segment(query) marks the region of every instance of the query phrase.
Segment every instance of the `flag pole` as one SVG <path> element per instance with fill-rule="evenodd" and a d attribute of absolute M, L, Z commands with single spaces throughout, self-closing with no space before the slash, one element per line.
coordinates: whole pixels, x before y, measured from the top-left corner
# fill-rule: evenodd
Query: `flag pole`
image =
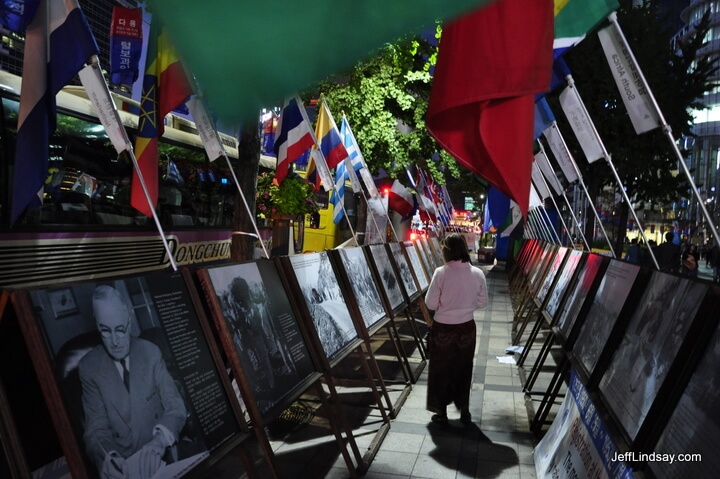
<path fill-rule="evenodd" d="M 191 112 L 204 145 L 207 140 L 216 142 L 219 148 L 218 153 L 225 158 L 226 162 L 248 215 L 251 221 L 257 239 L 260 244 L 266 258 L 269 260 L 270 256 L 260 235 L 259 229 L 255 220 L 255 214 L 250 210 L 249 205 L 240 185 L 239 181 L 225 149 L 222 144 L 217 131 L 212 123 L 202 94 L 198 86 L 195 76 L 185 68 L 186 78 L 191 79 L 193 88 L 197 102 L 200 111 L 191 111 Z M 234 231 L 233 235 L 238 234 L 245 235 L 250 234 L 246 232 Z M 188 107 L 192 104 L 194 108 L 194 103 L 188 101 Z M 213 158 L 209 158 L 211 162 L 215 161 L 217 157 Z"/>
<path fill-rule="evenodd" d="M 661 124 L 661 128 L 666 135 L 671 145 L 677 159 L 682 166 L 684 172 L 690 184 L 693 193 L 697 200 L 705 218 L 708 223 L 716 242 L 720 239 L 717 229 L 703 201 L 672 133 L 672 129 L 665 119 L 657 101 L 631 49 L 617 20 L 617 14 L 614 12 L 609 15 L 608 19 L 615 27 L 625 49 L 636 69 L 637 74 L 645 89 Z M 640 226 L 640 222 L 636 223 Z M 655 261 L 656 267 L 658 263 Z"/>
<path fill-rule="evenodd" d="M 560 236 L 556 230 L 555 225 L 553 225 L 552 221 L 544 205 L 541 206 L 541 210 L 544 214 L 547 221 L 542 223 L 552 234 L 557 240 L 557 245 L 562 245 L 562 241 Z M 564 220 L 563 223 L 564 226 Z"/>
<path fill-rule="evenodd" d="M 157 215 L 134 152 L 134 149 L 125 129 L 102 72 L 97 54 L 90 57 L 90 63 L 79 72 L 80 79 L 97 114 L 107 132 L 113 128 L 115 133 L 121 134 L 124 144 L 114 145 L 119 154 L 126 150 L 129 155 L 151 212 L 152 216 L 171 265 L 175 272 L 179 269 Z"/>
<path fill-rule="evenodd" d="M 536 226 L 536 230 L 541 234 L 542 238 L 549 242 L 558 245 L 559 241 L 556 242 L 555 235 L 551 231 L 541 214 L 538 210 L 544 208 L 541 206 L 534 210 L 535 214 L 534 218 Z"/>
<path fill-rule="evenodd" d="M 595 207 L 595 203 L 592 199 L 586 186 L 581 173 L 567 145 L 556 121 L 553 121 L 551 127 L 556 130 L 573 168 L 578 178 L 578 180 L 592 208 L 594 214 L 609 248 L 613 258 L 616 258 L 615 252 L 604 227 L 603 226 L 602 221 Z"/>
<path fill-rule="evenodd" d="M 588 252 L 592 251 L 591 250 L 584 234 L 575 215 L 572 207 L 570 203 L 564 190 L 560 190 L 562 191 L 562 196 L 565 200 L 573 220 L 575 224 Z M 537 142 L 539 143 L 540 150 L 547 159 L 547 155 L 540 139 L 538 138 Z"/>
<path fill-rule="evenodd" d="M 572 75 L 567 75 L 566 78 L 569 86 L 574 89 L 577 96 L 578 102 L 588 120 L 589 125 L 602 150 L 603 155 L 613 174 L 623 197 L 639 229 L 641 235 L 645 244 L 649 246 L 648 241 L 643 228 L 640 227 L 641 224 L 633 207 L 631 201 L 626 192 L 621 179 L 612 161 L 611 156 L 607 150 L 594 124 L 591 120 L 588 112 L 575 85 Z M 660 268 L 651 247 L 648 247 L 647 249 L 656 269 Z"/>

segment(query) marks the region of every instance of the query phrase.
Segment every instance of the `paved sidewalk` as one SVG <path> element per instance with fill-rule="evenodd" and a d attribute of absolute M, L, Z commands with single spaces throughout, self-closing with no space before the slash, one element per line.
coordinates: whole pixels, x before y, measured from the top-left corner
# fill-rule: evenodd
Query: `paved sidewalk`
<path fill-rule="evenodd" d="M 499 363 L 495 356 L 506 356 L 505 350 L 510 344 L 513 313 L 509 295 L 507 276 L 502 265 L 483 265 L 489 287 L 489 304 L 486 310 L 476 312 L 477 340 L 473 387 L 471 393 L 471 409 L 473 424 L 465 428 L 459 421 L 459 412 L 448 407 L 450 426 L 440 427 L 430 422 L 431 413 L 425 409 L 427 367 L 421 376 L 391 427 L 365 477 L 373 479 L 426 478 L 438 479 L 471 478 L 504 478 L 523 479 L 536 477 L 532 452 L 534 444 L 529 428 L 528 414 L 516 365 Z M 333 468 L 326 477 L 347 477 L 347 471 Z"/>

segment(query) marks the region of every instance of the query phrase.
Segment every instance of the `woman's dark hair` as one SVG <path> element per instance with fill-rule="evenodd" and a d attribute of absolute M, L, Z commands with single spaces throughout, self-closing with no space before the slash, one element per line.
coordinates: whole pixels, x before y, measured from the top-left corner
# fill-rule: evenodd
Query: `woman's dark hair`
<path fill-rule="evenodd" d="M 470 262 L 471 261 L 465 238 L 459 234 L 454 233 L 444 237 L 442 249 L 443 257 L 446 263 L 452 261 Z"/>

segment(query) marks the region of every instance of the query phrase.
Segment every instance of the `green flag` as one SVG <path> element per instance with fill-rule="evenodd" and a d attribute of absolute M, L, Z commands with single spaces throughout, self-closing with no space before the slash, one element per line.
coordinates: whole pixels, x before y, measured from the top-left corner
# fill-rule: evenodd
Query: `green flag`
<path fill-rule="evenodd" d="M 260 108 L 280 104 L 284 98 L 320 80 L 349 68 L 384 44 L 433 25 L 436 19 L 452 18 L 471 9 L 487 4 L 493 0 L 423 0 L 405 1 L 365 0 L 361 2 L 279 0 L 267 2 L 240 0 L 216 0 L 208 3 L 195 0 L 157 0 L 152 3 L 156 12 L 169 30 L 179 54 L 196 78 L 205 98 L 219 118 L 229 123 L 240 120 L 256 119 Z"/>

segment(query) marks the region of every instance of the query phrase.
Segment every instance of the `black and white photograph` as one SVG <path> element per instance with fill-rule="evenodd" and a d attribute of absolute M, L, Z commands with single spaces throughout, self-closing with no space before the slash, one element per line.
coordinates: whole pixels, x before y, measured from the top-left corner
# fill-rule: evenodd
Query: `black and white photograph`
<path fill-rule="evenodd" d="M 561 247 L 558 251 L 553 259 L 540 287 L 537 294 L 537 299 L 542 303 L 550 290 L 553 282 L 557 274 L 559 274 L 560 270 L 563 265 L 563 262 L 569 250 L 567 247 Z"/>
<path fill-rule="evenodd" d="M 702 461 L 684 462 L 652 462 L 648 464 L 658 479 L 681 477 L 720 477 L 720 457 L 717 453 L 717 439 L 720 435 L 720 377 L 717 373 L 717 366 L 720 362 L 720 328 L 715 332 L 679 401 L 675 407 L 653 450 L 660 454 L 673 454 L 676 458 L 679 454 L 692 453 L 701 454 Z"/>
<path fill-rule="evenodd" d="M 379 275 L 381 284 L 387 298 L 390 306 L 393 311 L 397 310 L 404 302 L 400 282 L 396 275 L 387 250 L 383 244 L 370 245 L 369 249 L 371 256 Z"/>
<path fill-rule="evenodd" d="M 354 295 L 364 323 L 368 331 L 377 323 L 386 316 L 379 293 L 366 260 L 364 253 L 360 247 L 353 248 L 342 248 L 338 249 L 339 255 L 344 269 L 347 275 L 353 294 Z"/>
<path fill-rule="evenodd" d="M 442 265 L 443 260 L 441 259 L 443 258 L 442 251 L 442 247 L 438 238 L 434 236 L 429 239 L 431 246 L 433 249 L 436 256 Z"/>
<path fill-rule="evenodd" d="M 403 252 L 402 246 L 396 242 L 389 243 L 390 249 L 398 269 L 399 275 L 403 285 L 404 285 L 407 296 L 412 300 L 418 292 L 417 286 L 414 280 L 412 271 L 406 257 Z"/>
<path fill-rule="evenodd" d="M 263 415 L 267 414 L 306 378 L 316 370 L 291 305 L 276 268 L 273 262 L 266 260 L 209 268 L 207 272 L 220 305 L 225 323 L 228 329 L 247 380 L 258 408 Z"/>
<path fill-rule="evenodd" d="M 530 274 L 528 283 L 531 293 L 535 294 L 538 290 L 540 286 L 545 274 L 554 258 L 556 254 L 558 247 L 557 245 L 549 245 L 542 253 Z"/>
<path fill-rule="evenodd" d="M 74 303 L 63 312 L 63 322 L 56 321 L 57 308 L 51 305 L 58 300 L 57 291 L 39 289 L 30 291 L 31 302 L 45 333 L 64 402 L 87 462 L 87 470 L 96 477 L 115 477 L 115 472 L 130 477 L 144 477 L 141 473 L 164 477 L 174 476 L 200 463 L 216 448 L 241 432 L 181 275 L 158 274 L 153 276 L 100 281 L 69 286 L 60 291 Z"/>
<path fill-rule="evenodd" d="M 634 439 L 654 401 L 661 386 L 708 290 L 707 285 L 667 273 L 654 272 L 632 317 L 627 330 L 599 384 L 600 392 L 630 439 Z"/>
<path fill-rule="evenodd" d="M 591 253 L 588 258 L 583 267 L 578 273 L 570 287 L 571 292 L 561 311 L 557 321 L 557 325 L 563 337 L 567 339 L 570 333 L 594 282 L 598 274 L 603 261 L 603 257 Z"/>
<path fill-rule="evenodd" d="M 565 263 L 557 282 L 550 295 L 550 297 L 547 301 L 546 310 L 552 319 L 554 318 L 560 306 L 561 301 L 565 294 L 572 278 L 583 255 L 582 251 L 576 250 L 572 250 L 569 255 Z"/>
<path fill-rule="evenodd" d="M 429 270 L 433 271 L 439 267 L 440 265 L 436 256 L 432 248 L 428 239 L 426 238 L 421 238 L 418 243 L 424 252 L 427 259 L 429 265 L 431 269 Z"/>
<path fill-rule="evenodd" d="M 577 339 L 572 350 L 589 377 L 593 374 L 598 360 L 619 317 L 640 270 L 640 266 L 612 259 L 601 282 L 590 309 L 582 325 Z"/>
<path fill-rule="evenodd" d="M 337 278 L 332 268 L 327 252 L 296 255 L 288 257 L 314 325 L 327 358 L 331 360 L 349 344 L 359 337 L 350 312 L 342 294 Z"/>
<path fill-rule="evenodd" d="M 434 256 L 431 255 L 427 247 L 427 242 L 423 240 L 416 240 L 416 245 L 419 255 L 421 261 L 425 269 L 431 278 L 436 268 L 436 264 L 434 260 Z"/>
<path fill-rule="evenodd" d="M 420 258 L 415 244 L 411 241 L 404 241 L 403 246 L 410 261 L 410 263 L 417 279 L 421 291 L 424 291 L 429 285 L 429 280 Z"/>

